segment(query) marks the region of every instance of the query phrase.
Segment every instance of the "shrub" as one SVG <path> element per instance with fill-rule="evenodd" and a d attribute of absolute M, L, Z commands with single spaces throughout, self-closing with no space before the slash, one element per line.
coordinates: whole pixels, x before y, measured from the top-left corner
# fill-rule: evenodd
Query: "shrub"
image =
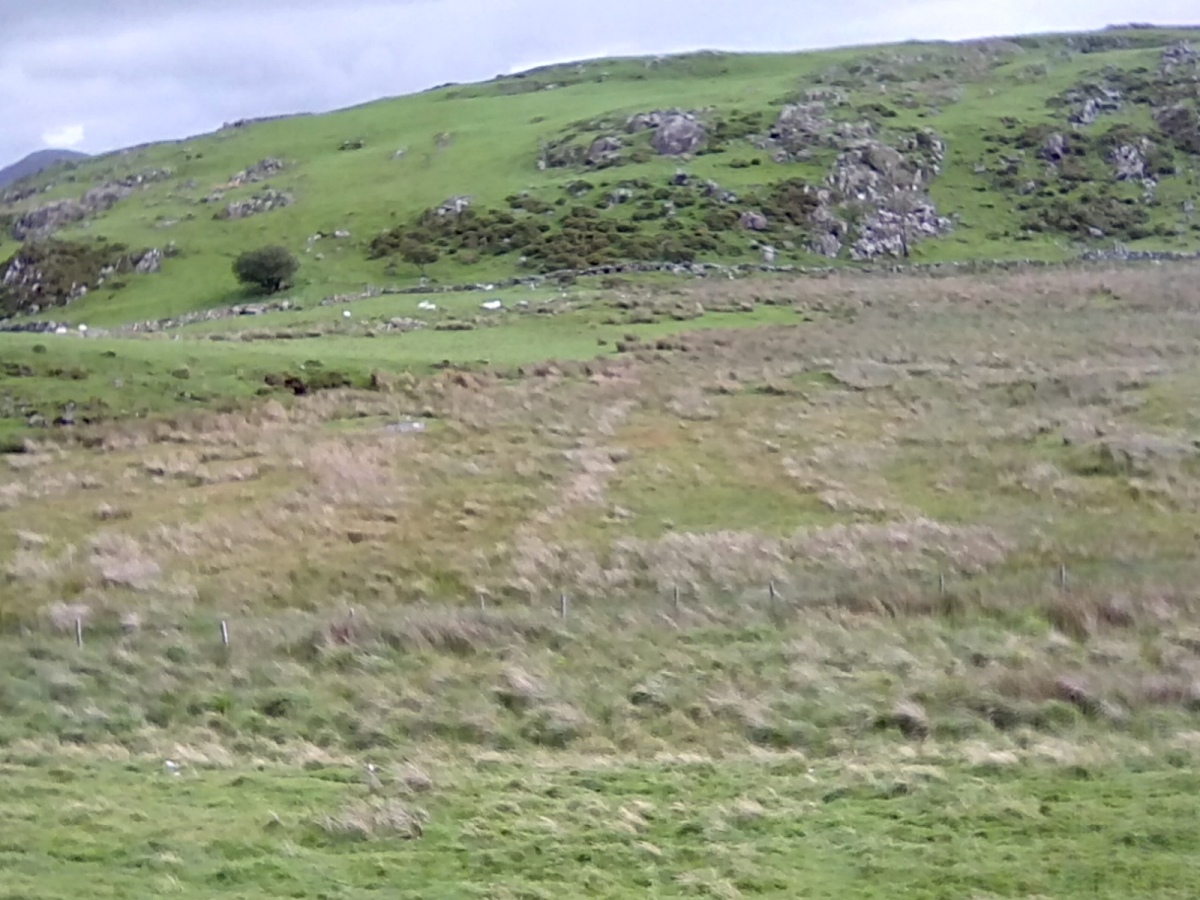
<path fill-rule="evenodd" d="M 403 259 L 413 265 L 417 266 L 421 273 L 425 275 L 427 266 L 437 262 L 440 257 L 440 252 L 436 247 L 413 240 L 406 240 L 400 247 L 400 252 Z"/>
<path fill-rule="evenodd" d="M 243 253 L 234 262 L 233 271 L 240 283 L 257 288 L 267 293 L 275 293 L 287 287 L 298 268 L 298 262 L 287 249 L 279 246 L 269 246 Z"/>

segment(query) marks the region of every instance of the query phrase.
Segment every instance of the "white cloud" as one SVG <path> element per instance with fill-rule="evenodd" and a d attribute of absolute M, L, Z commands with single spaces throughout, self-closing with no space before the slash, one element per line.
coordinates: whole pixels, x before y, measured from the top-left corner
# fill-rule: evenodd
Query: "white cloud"
<path fill-rule="evenodd" d="M 42 135 L 42 141 L 47 147 L 59 149 L 68 149 L 76 147 L 83 143 L 85 136 L 85 127 L 80 124 L 71 124 L 45 131 Z"/>

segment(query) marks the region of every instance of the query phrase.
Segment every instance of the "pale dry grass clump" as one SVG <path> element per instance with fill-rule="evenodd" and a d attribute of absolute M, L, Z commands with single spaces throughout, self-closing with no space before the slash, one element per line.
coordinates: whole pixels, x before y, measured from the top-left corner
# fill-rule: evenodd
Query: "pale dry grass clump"
<path fill-rule="evenodd" d="M 0 511 L 15 509 L 29 494 L 27 486 L 21 482 L 14 481 L 0 485 Z"/>
<path fill-rule="evenodd" d="M 73 632 L 77 622 L 86 627 L 91 620 L 93 611 L 90 605 L 82 603 L 70 603 L 59 601 L 49 605 L 44 612 L 45 619 L 50 628 L 59 633 L 66 633 Z"/>
<path fill-rule="evenodd" d="M 345 439 L 322 442 L 306 449 L 296 460 L 296 465 L 308 475 L 315 496 L 334 504 L 388 504 L 397 502 L 405 496 L 406 481 L 398 470 L 395 449 L 379 441 Z"/>
<path fill-rule="evenodd" d="M 126 588 L 137 591 L 149 590 L 157 584 L 162 574 L 162 569 L 159 563 L 149 555 L 138 541 L 129 535 L 117 532 L 103 532 L 93 537 L 90 542 L 90 564 L 105 586 Z"/>
<path fill-rule="evenodd" d="M 670 532 L 656 539 L 619 538 L 603 553 L 582 544 L 555 544 L 530 534 L 519 535 L 514 549 L 512 586 L 534 594 L 573 587 L 589 592 L 628 591 L 650 583 L 658 591 L 678 586 L 697 589 L 708 585 L 728 591 L 762 585 L 769 580 L 786 580 L 799 566 L 818 565 L 845 571 L 869 571 L 880 578 L 889 573 L 900 575 L 935 560 L 963 572 L 981 572 L 1004 561 L 1014 545 L 987 526 L 951 526 L 924 517 L 882 524 L 856 523 L 801 530 L 784 539 L 746 531 Z"/>
<path fill-rule="evenodd" d="M 351 803 L 337 813 L 320 817 L 312 824 L 331 839 L 355 841 L 398 839 L 418 839 L 424 835 L 424 827 L 429 821 L 428 813 L 423 810 L 412 808 L 395 799 L 372 798 L 368 800 Z"/>
<path fill-rule="evenodd" d="M 5 571 L 8 577 L 16 581 L 31 582 L 49 582 L 63 577 L 73 566 L 75 558 L 75 547 L 68 547 L 58 556 L 49 555 L 42 548 L 18 547 L 11 562 L 7 566 Z"/>
<path fill-rule="evenodd" d="M 363 615 L 351 620 L 343 618 L 322 625 L 300 636 L 292 649 L 304 657 L 317 656 L 339 646 L 360 647 L 382 645 L 390 649 L 409 652 L 434 651 L 466 656 L 482 653 L 501 647 L 509 647 L 546 640 L 554 633 L 552 623 L 529 613 L 478 610 L 448 607 L 411 608 L 393 615 Z"/>

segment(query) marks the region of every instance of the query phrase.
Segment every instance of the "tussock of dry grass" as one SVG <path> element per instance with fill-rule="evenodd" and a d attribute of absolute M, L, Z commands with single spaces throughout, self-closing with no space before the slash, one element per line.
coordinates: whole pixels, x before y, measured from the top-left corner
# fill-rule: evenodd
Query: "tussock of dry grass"
<path fill-rule="evenodd" d="M 374 798 L 368 801 L 353 803 L 337 813 L 321 817 L 313 822 L 318 830 L 334 840 L 362 841 L 400 839 L 416 839 L 422 837 L 429 817 L 423 810 L 413 809 L 396 800 Z"/>

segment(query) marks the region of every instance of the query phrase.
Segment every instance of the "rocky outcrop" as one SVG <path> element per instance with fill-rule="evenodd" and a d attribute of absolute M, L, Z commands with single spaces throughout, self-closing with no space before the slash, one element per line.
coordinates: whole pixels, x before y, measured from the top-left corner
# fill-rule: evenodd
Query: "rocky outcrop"
<path fill-rule="evenodd" d="M 136 261 L 134 265 L 134 271 L 139 274 L 156 274 L 161 271 L 163 256 L 163 252 L 157 248 L 153 248 L 144 252 Z"/>
<path fill-rule="evenodd" d="M 1039 157 L 1047 162 L 1058 163 L 1069 153 L 1069 146 L 1066 137 L 1060 133 L 1053 133 L 1048 136 L 1039 151 Z"/>
<path fill-rule="evenodd" d="M 872 138 L 852 142 L 837 156 L 826 182 L 844 200 L 874 201 L 882 197 L 890 197 L 898 190 L 923 190 L 940 171 L 945 152 L 945 144 L 932 132 L 924 131 L 900 141 L 894 146 Z"/>
<path fill-rule="evenodd" d="M 1194 70 L 1200 68 L 1200 54 L 1186 41 L 1181 41 L 1164 49 L 1160 57 L 1159 73 L 1165 77 L 1172 77 L 1181 70 Z"/>
<path fill-rule="evenodd" d="M 677 156 L 693 153 L 702 147 L 706 138 L 705 128 L 693 115 L 676 113 L 664 117 L 651 138 L 651 143 L 658 155 Z"/>
<path fill-rule="evenodd" d="M 768 218 L 762 213 L 757 211 L 747 210 L 742 212 L 739 218 L 739 225 L 746 230 L 757 231 L 765 231 L 769 229 L 770 225 Z"/>
<path fill-rule="evenodd" d="M 283 171 L 285 165 L 283 161 L 269 156 L 232 176 L 227 186 L 229 188 L 235 188 L 248 184 L 260 182 Z"/>
<path fill-rule="evenodd" d="M 243 200 L 229 202 L 225 207 L 214 214 L 214 218 L 220 220 L 239 220 L 289 206 L 294 202 L 293 196 L 289 193 L 268 188 L 263 191 Z"/>
<path fill-rule="evenodd" d="M 787 105 L 781 111 L 770 131 L 769 136 L 779 148 L 790 154 L 795 154 L 819 142 L 823 133 L 832 126 L 833 122 L 828 116 L 826 103 L 818 101 Z"/>
<path fill-rule="evenodd" d="M 904 203 L 891 207 L 880 207 L 861 224 L 858 235 L 850 247 L 850 257 L 857 260 L 868 260 L 883 256 L 904 257 L 911 246 L 924 239 L 938 236 L 952 230 L 952 221 L 938 215 L 935 205 L 927 199 L 909 196 Z"/>
<path fill-rule="evenodd" d="M 1118 112 L 1122 106 L 1122 94 L 1117 90 L 1103 86 L 1093 86 L 1084 91 L 1071 91 L 1066 98 L 1077 105 L 1069 115 L 1069 121 L 1075 125 L 1086 126 L 1095 122 L 1100 115 Z"/>
<path fill-rule="evenodd" d="M 586 163 L 596 165 L 612 160 L 618 156 L 623 146 L 619 138 L 612 136 L 603 136 L 593 140 L 586 153 Z"/>
<path fill-rule="evenodd" d="M 107 211 L 131 193 L 133 189 L 118 185 L 105 185 L 88 191 L 79 199 L 65 199 L 54 201 L 35 208 L 19 217 L 11 228 L 11 235 L 16 240 L 38 239 L 47 237 L 63 228 Z"/>
<path fill-rule="evenodd" d="M 844 241 L 850 232 L 848 224 L 832 212 L 825 203 L 829 200 L 827 192 L 820 192 L 818 195 L 823 202 L 810 216 L 812 227 L 812 236 L 809 243 L 810 251 L 822 256 L 834 258 L 840 254 Z"/>
<path fill-rule="evenodd" d="M 161 266 L 161 255 L 158 250 L 130 252 L 123 246 L 96 241 L 87 243 L 54 240 L 25 243 L 12 257 L 0 265 L 0 314 L 11 316 L 21 314 L 34 315 L 46 309 L 64 305 L 103 285 L 114 274 L 137 271 L 140 264 L 149 259 Z"/>
<path fill-rule="evenodd" d="M 731 191 L 723 189 L 715 180 L 707 180 L 700 191 L 705 198 L 714 198 L 721 202 L 732 204 L 738 202 L 738 195 Z"/>
<path fill-rule="evenodd" d="M 1117 147 L 1111 153 L 1110 160 L 1114 166 L 1115 176 L 1118 181 L 1144 180 L 1147 176 L 1145 152 L 1150 148 L 1149 140 L 1142 138 L 1140 145 L 1124 144 Z"/>
<path fill-rule="evenodd" d="M 458 195 L 450 198 L 435 209 L 435 214 L 440 217 L 460 215 L 471 206 L 472 198 L 464 195 Z"/>
<path fill-rule="evenodd" d="M 105 183 L 89 190 L 77 199 L 70 198 L 53 201 L 37 207 L 19 216 L 11 227 L 11 236 L 18 241 L 48 238 L 61 229 L 106 212 L 137 189 L 173 177 L 173 169 L 163 168 L 134 173 Z"/>

